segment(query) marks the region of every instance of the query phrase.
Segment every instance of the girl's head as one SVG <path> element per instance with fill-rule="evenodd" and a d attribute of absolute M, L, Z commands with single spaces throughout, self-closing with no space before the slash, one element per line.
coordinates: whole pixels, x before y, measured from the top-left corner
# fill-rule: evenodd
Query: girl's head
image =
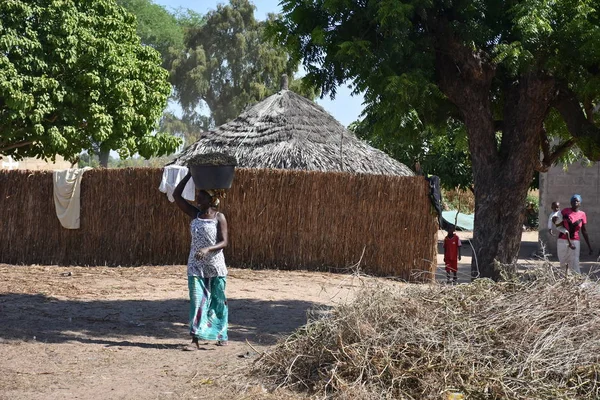
<path fill-rule="evenodd" d="M 199 190 L 196 197 L 196 201 L 199 207 L 204 210 L 210 207 L 217 208 L 220 202 L 218 197 L 213 191 L 209 190 Z"/>
<path fill-rule="evenodd" d="M 554 211 L 555 212 L 560 210 L 560 203 L 558 202 L 553 202 L 551 206 L 552 211 Z"/>

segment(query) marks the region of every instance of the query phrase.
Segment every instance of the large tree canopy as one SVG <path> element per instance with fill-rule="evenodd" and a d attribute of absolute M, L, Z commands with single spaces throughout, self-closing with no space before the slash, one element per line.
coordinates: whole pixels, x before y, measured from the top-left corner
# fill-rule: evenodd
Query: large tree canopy
<path fill-rule="evenodd" d="M 26 156 L 53 158 L 57 153 L 72 161 L 83 150 L 93 151 L 98 145 L 103 153 L 116 149 L 122 158 L 137 153 L 145 157 L 169 153 L 177 148 L 180 140 L 170 135 L 153 133 L 170 92 L 167 71 L 160 67 L 161 61 L 159 53 L 151 47 L 143 46 L 136 34 L 134 17 L 112 0 L 9 0 L 0 2 L 0 153 L 19 159 Z"/>
<path fill-rule="evenodd" d="M 163 66 L 168 69 L 170 61 L 183 49 L 184 31 L 177 20 L 177 18 L 162 6 L 154 3 L 150 0 L 116 0 L 118 4 L 126 8 L 128 11 L 136 16 L 136 30 L 143 44 L 151 46 L 160 52 L 163 62 Z"/>
<path fill-rule="evenodd" d="M 193 117 L 204 103 L 209 107 L 212 121 L 209 125 L 220 125 L 238 116 L 245 107 L 257 102 L 279 90 L 280 76 L 285 73 L 292 78 L 298 67 L 298 62 L 291 63 L 287 50 L 265 40 L 264 33 L 266 22 L 255 20 L 254 13 L 255 6 L 248 0 L 232 0 L 226 5 L 218 5 L 216 10 L 210 12 L 206 15 L 204 24 L 187 29 L 185 43 L 186 51 L 173 63 L 172 80 L 175 90 L 175 97 L 179 102 L 188 118 Z M 312 86 L 308 87 L 299 81 L 292 81 L 289 89 L 313 99 L 316 93 Z"/>
<path fill-rule="evenodd" d="M 600 94 L 600 1 L 561 0 L 551 1 L 537 0 L 515 1 L 480 0 L 384 0 L 362 1 L 312 0 L 283 0 L 284 15 L 274 31 L 277 36 L 304 64 L 314 82 L 326 92 L 334 94 L 336 86 L 351 79 L 357 91 L 365 91 L 366 115 L 375 130 L 407 134 L 407 121 L 416 115 L 423 125 L 443 131 L 451 120 L 465 124 L 471 156 L 476 201 L 474 242 L 473 275 L 498 278 L 500 273 L 493 260 L 514 265 L 520 243 L 524 200 L 535 169 L 545 171 L 558 157 L 575 144 L 592 160 L 600 159 L 600 131 L 594 119 L 594 110 Z M 550 137 L 562 138 L 552 147 Z"/>
<path fill-rule="evenodd" d="M 160 52 L 163 63 L 163 67 L 170 71 L 171 64 L 184 50 L 184 37 L 186 30 L 203 24 L 203 18 L 200 14 L 188 9 L 179 9 L 174 13 L 167 10 L 165 7 L 155 3 L 151 0 L 116 0 L 118 4 L 126 8 L 128 11 L 136 16 L 137 32 L 143 44 L 153 47 Z"/>

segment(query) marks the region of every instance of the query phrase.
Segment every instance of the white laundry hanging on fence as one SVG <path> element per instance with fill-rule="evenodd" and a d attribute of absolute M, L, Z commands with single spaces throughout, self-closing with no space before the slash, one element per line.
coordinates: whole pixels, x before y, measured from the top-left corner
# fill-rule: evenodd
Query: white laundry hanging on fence
<path fill-rule="evenodd" d="M 62 226 L 67 229 L 79 229 L 80 225 L 80 192 L 82 176 L 85 171 L 92 169 L 89 166 L 81 169 L 75 169 L 57 170 L 53 171 L 53 195 L 57 216 Z"/>
<path fill-rule="evenodd" d="M 167 194 L 169 201 L 174 202 L 173 193 L 179 183 L 188 173 L 188 168 L 184 166 L 170 165 L 164 167 L 161 182 L 159 188 L 160 191 Z M 191 201 L 195 201 L 195 186 L 192 179 L 190 178 L 183 191 L 182 196 L 185 199 Z"/>

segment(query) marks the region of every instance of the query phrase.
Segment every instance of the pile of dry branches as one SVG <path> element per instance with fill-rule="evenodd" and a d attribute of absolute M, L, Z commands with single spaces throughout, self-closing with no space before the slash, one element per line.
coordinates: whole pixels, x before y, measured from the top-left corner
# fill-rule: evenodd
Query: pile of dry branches
<path fill-rule="evenodd" d="M 582 277 L 555 278 L 550 268 L 529 275 L 528 282 L 520 281 L 497 283 L 482 279 L 468 285 L 450 286 L 414 286 L 402 289 L 370 288 L 350 304 L 339 306 L 321 318 L 310 322 L 256 361 L 255 371 L 279 386 L 297 389 L 325 397 L 356 399 L 439 399 L 454 398 L 479 399 L 600 399 L 600 284 L 586 280 Z"/>

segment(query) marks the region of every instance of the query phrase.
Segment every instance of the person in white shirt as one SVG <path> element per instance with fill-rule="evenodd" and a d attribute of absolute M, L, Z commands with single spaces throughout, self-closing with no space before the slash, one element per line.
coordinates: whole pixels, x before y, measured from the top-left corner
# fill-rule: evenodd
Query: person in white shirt
<path fill-rule="evenodd" d="M 552 202 L 551 208 L 553 212 L 549 215 L 548 222 L 548 226 L 549 234 L 553 236 L 553 230 L 557 231 L 564 234 L 568 243 L 569 248 L 574 249 L 576 248 L 571 242 L 571 238 L 568 230 L 564 227 L 563 218 L 562 214 L 560 210 L 560 202 Z"/>

